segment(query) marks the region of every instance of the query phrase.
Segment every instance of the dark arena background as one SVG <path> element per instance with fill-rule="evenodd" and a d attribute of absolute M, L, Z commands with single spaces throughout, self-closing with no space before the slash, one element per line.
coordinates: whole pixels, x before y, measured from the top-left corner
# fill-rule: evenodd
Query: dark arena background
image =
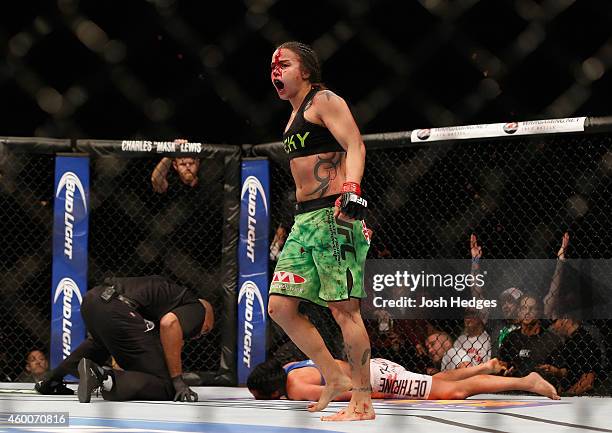
<path fill-rule="evenodd" d="M 99 1 L 58 0 L 45 2 L 11 1 L 0 17 L 0 383 L 27 381 L 27 356 L 35 348 L 50 356 L 53 291 L 54 172 L 57 156 L 89 156 L 87 287 L 91 288 L 111 276 L 161 275 L 188 287 L 213 304 L 217 324 L 210 336 L 185 343 L 182 364 L 199 386 L 243 386 L 238 374 L 242 348 L 239 302 L 241 163 L 266 158 L 270 164 L 269 228 L 265 254 L 292 224 L 295 188 L 280 140 L 291 106 L 278 98 L 270 80 L 270 60 L 276 46 L 295 39 L 310 44 L 320 56 L 325 85 L 346 100 L 363 135 L 367 151 L 363 190 L 370 206 L 367 222 L 373 233 L 369 261 L 429 259 L 472 259 L 470 237 L 475 234 L 483 255 L 474 262 L 550 259 L 550 273 L 537 282 L 496 287 L 496 296 L 509 286 L 542 302 L 541 323 L 546 332 L 557 333 L 556 318 L 576 324 L 584 341 L 559 333 L 559 346 L 548 349 L 570 374 L 547 377 L 566 398 L 612 396 L 612 318 L 609 300 L 609 279 L 593 281 L 580 272 L 564 272 L 558 280 L 556 260 L 566 235 L 564 259 L 605 270 L 612 256 L 612 3 L 607 1 L 556 0 L 341 0 L 296 2 L 288 0 L 233 0 L 222 2 L 167 0 Z M 432 374 L 442 369 L 436 351 L 448 352 L 443 340 L 456 341 L 466 332 L 468 317 L 398 318 L 381 311 L 364 314 L 374 356 L 389 359 L 419 373 Z M 572 418 L 525 410 L 515 415 L 523 432 L 539 427 L 611 431 L 612 419 L 578 410 Z M 328 310 L 303 302 L 302 309 L 320 331 L 334 357 L 346 360 L 341 333 Z M 286 362 L 307 358 L 267 316 L 266 357 Z M 484 327 L 467 353 L 489 351 L 480 361 L 502 356 L 494 335 L 503 319 L 518 322 L 518 308 L 514 318 L 479 319 Z M 171 165 L 164 174 L 162 158 L 199 158 L 198 187 L 185 187 Z M 465 419 L 440 421 L 421 413 L 418 423 L 474 429 Z M 492 418 L 479 424 L 480 431 L 514 431 L 512 426 Z M 265 430 L 268 421 L 249 431 L 314 432 L 319 424 L 298 424 L 309 428 Z M 459 126 L 498 124 L 499 133 L 483 134 Z M 389 417 L 382 428 L 411 428 L 402 417 Z M 18 407 L 2 390 L 2 413 Z M 190 422 L 214 417 L 183 412 L 178 417 Z M 228 407 L 247 399 L 245 393 L 228 396 Z M 523 122 L 554 119 L 555 123 L 537 122 L 522 136 Z M 367 425 L 339 431 L 375 431 L 375 424 Z M 276 258 L 266 259 L 270 283 Z M 550 315 L 546 302 L 556 302 L 557 315 Z M 110 423 L 108 428 L 152 427 Z M 159 419 L 144 410 L 136 419 Z M 217 401 L 200 388 L 202 401 Z M 603 414 L 610 399 L 598 399 Z M 157 427 L 179 430 L 187 426 L 161 425 Z M 203 405 L 221 411 L 224 403 Z M 579 125 L 579 129 L 563 130 L 565 124 Z M 35 399 L 26 392 L 18 398 Z"/>

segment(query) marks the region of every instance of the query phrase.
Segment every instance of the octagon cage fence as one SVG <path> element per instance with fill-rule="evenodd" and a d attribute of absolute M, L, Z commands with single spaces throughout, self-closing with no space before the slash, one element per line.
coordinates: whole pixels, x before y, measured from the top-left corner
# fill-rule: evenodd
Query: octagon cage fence
<path fill-rule="evenodd" d="M 36 348 L 48 353 L 50 341 L 54 163 L 57 155 L 89 154 L 90 192 L 88 263 L 88 288 L 111 276 L 160 274 L 189 287 L 214 304 L 217 325 L 210 336 L 185 344 L 183 356 L 185 370 L 199 373 L 202 384 L 237 385 L 237 263 L 241 159 L 248 157 L 267 157 L 271 164 L 270 239 L 290 229 L 293 217 L 294 187 L 282 143 L 236 146 L 196 143 L 184 151 L 159 152 L 160 144 L 151 140 L 151 148 L 129 148 L 130 141 L 81 140 L 7 137 L 0 138 L 0 216 L 3 232 L 0 265 L 0 366 L 3 381 L 17 381 L 24 369 L 27 352 Z M 367 151 L 362 191 L 370 204 L 367 223 L 373 234 L 367 262 L 400 259 L 471 259 L 474 247 L 480 248 L 479 261 L 521 259 L 556 259 L 565 237 L 565 260 L 612 260 L 611 200 L 612 166 L 612 118 L 584 118 L 581 131 L 559 132 L 552 127 L 523 134 L 506 133 L 487 137 L 469 136 L 470 127 L 440 128 L 450 134 L 433 142 L 434 129 L 363 136 Z M 572 373 L 552 378 L 563 393 L 579 393 L 571 378 L 581 378 L 581 373 L 591 373 L 592 381 L 581 393 L 612 396 L 612 379 L 607 375 L 612 345 L 612 321 L 592 306 L 581 310 L 580 317 L 564 314 L 563 306 L 582 298 L 585 282 L 566 272 L 561 283 L 561 307 L 556 317 L 541 316 L 543 330 L 554 334 L 557 317 L 570 317 L 589 341 L 578 350 L 562 350 L 571 338 L 566 335 L 547 351 L 558 356 L 550 360 Z M 465 318 L 395 318 L 385 314 L 364 314 L 374 357 L 385 357 L 416 372 L 431 373 L 442 367 L 433 354 L 436 337 L 456 342 L 467 327 Z M 301 310 L 316 324 L 335 358 L 345 359 L 340 331 L 327 309 L 302 302 Z M 184 184 L 170 164 L 167 175 L 167 188 L 156 192 L 153 187 L 161 157 L 200 159 L 195 188 Z M 273 322 L 267 321 L 267 355 L 283 362 L 306 358 Z M 488 342 L 471 339 L 475 353 L 487 347 L 480 361 L 501 355 L 495 323 L 503 319 L 481 319 Z M 517 293 L 530 293 L 545 304 L 547 287 L 517 287 Z M 270 277 L 275 263 L 271 256 Z"/>

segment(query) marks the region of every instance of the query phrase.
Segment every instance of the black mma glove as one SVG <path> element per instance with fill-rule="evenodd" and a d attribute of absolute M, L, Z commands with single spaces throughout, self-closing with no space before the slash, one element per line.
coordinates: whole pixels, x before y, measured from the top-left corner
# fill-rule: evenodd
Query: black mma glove
<path fill-rule="evenodd" d="M 357 220 L 364 220 L 367 210 L 367 201 L 361 197 L 361 190 L 359 184 L 352 182 L 345 182 L 342 187 L 341 194 L 336 201 L 335 204 L 343 214 L 350 218 Z"/>
<path fill-rule="evenodd" d="M 181 374 L 172 378 L 172 382 L 176 393 L 174 397 L 174 401 L 189 402 L 198 402 L 198 394 L 191 390 L 188 386 L 183 379 Z"/>
<path fill-rule="evenodd" d="M 73 395 L 74 391 L 66 386 L 62 378 L 58 378 L 54 376 L 52 371 L 49 371 L 44 374 L 43 379 L 35 383 L 35 389 L 38 393 L 46 395 Z"/>

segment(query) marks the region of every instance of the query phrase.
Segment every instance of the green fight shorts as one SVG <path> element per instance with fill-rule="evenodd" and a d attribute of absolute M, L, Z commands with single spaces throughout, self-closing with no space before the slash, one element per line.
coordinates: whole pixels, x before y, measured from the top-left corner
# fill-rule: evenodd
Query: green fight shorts
<path fill-rule="evenodd" d="M 270 294 L 297 297 L 326 307 L 328 302 L 348 300 L 350 298 L 365 298 L 366 294 L 363 285 L 365 260 L 369 245 L 369 236 L 364 222 L 358 221 L 350 222 L 333 218 L 334 207 L 328 207 L 296 215 L 294 223 L 277 263 L 270 287 Z"/>

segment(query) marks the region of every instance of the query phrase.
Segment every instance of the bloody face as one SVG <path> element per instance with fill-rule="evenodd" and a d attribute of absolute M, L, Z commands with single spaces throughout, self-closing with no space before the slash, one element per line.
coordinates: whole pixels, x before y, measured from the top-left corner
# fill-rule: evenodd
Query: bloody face
<path fill-rule="evenodd" d="M 278 94 L 281 99 L 288 99 L 298 91 L 300 87 L 305 81 L 301 67 L 299 56 L 289 49 L 278 48 L 274 53 L 272 57 L 271 68 L 271 79 L 272 83 L 276 89 Z"/>

